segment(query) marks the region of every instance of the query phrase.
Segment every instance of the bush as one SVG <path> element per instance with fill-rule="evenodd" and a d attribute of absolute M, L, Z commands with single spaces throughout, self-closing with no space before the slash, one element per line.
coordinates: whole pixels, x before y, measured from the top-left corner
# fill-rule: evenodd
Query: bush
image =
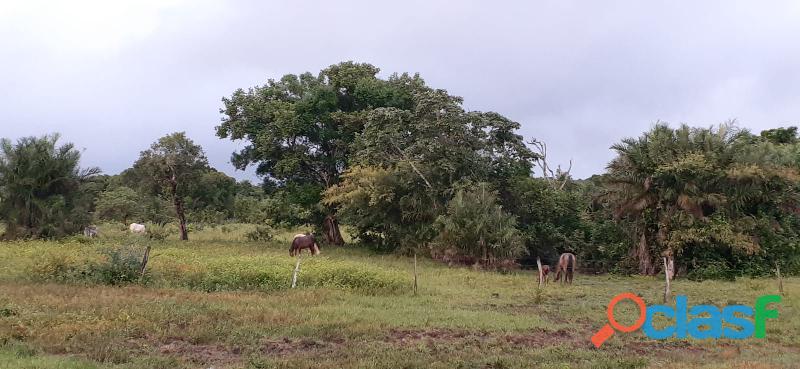
<path fill-rule="evenodd" d="M 254 241 L 264 242 L 272 240 L 274 236 L 270 228 L 261 226 L 257 226 L 253 231 L 248 232 L 245 236 L 250 241 Z"/>
<path fill-rule="evenodd" d="M 95 263 L 90 267 L 92 278 L 97 283 L 112 285 L 120 285 L 133 283 L 139 280 L 141 276 L 140 270 L 141 266 L 142 253 L 138 252 L 129 246 L 110 249 L 104 251 L 105 260 L 103 262 Z"/>
<path fill-rule="evenodd" d="M 58 252 L 53 252 L 45 255 L 42 259 L 38 260 L 31 266 L 30 270 L 27 274 L 34 280 L 52 282 L 85 282 L 91 280 L 91 264 L 94 262 L 85 258 L 78 258 L 74 253 Z"/>
<path fill-rule="evenodd" d="M 93 283 L 111 285 L 122 285 L 147 280 L 141 280 L 140 269 L 141 265 L 142 251 L 130 246 L 124 246 L 104 250 L 98 255 L 91 255 L 80 257 L 72 253 L 50 253 L 43 259 L 35 263 L 28 274 L 35 280 L 68 283 Z"/>
<path fill-rule="evenodd" d="M 687 274 L 687 278 L 694 281 L 700 281 L 708 279 L 721 280 L 727 280 L 731 281 L 735 280 L 737 273 L 735 270 L 731 269 L 725 261 L 719 260 L 709 260 L 703 262 L 699 265 L 694 266 Z"/>
<path fill-rule="evenodd" d="M 166 239 L 169 235 L 171 231 L 168 226 L 155 224 L 151 224 L 146 227 L 148 236 L 151 240 L 162 241 Z"/>
<path fill-rule="evenodd" d="M 144 246 L 131 245 L 112 248 L 86 248 L 76 245 L 62 249 L 48 249 L 37 255 L 41 255 L 27 271 L 27 275 L 35 280 L 59 283 L 121 285 L 141 283 L 164 288 L 185 288 L 209 292 L 216 291 L 274 291 L 290 289 L 295 260 L 286 256 L 270 256 L 260 255 L 232 256 L 206 255 L 181 247 L 166 247 L 159 249 L 158 256 L 148 264 L 148 271 L 141 280 L 139 272 Z M 408 291 L 412 283 L 408 274 L 394 270 L 359 262 L 329 259 L 322 256 L 302 259 L 298 281 L 298 288 L 332 288 L 350 290 L 371 294 L 382 294 Z"/>
<path fill-rule="evenodd" d="M 198 262 L 190 264 L 175 264 L 166 266 L 162 275 L 178 286 L 205 291 L 254 290 L 270 291 L 290 288 L 294 263 L 281 258 L 261 257 L 236 257 L 214 262 Z M 351 289 L 370 292 L 395 292 L 411 285 L 401 273 L 356 263 L 335 261 L 319 257 L 303 260 L 298 277 L 298 287 L 330 287 L 344 289 Z"/>
<path fill-rule="evenodd" d="M 438 248 L 448 251 L 454 251 L 457 255 L 481 261 L 485 264 L 491 265 L 503 260 L 516 258 L 526 253 L 521 234 L 516 227 L 516 221 L 514 217 L 504 212 L 498 202 L 498 196 L 496 192 L 488 189 L 488 185 L 483 183 L 468 190 L 459 190 L 447 206 L 447 212 L 436 221 L 442 231 L 436 241 Z"/>

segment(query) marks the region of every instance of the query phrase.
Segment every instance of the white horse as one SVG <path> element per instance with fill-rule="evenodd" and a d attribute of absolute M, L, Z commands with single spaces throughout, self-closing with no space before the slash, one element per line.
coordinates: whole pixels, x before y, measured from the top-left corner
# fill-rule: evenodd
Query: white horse
<path fill-rule="evenodd" d="M 135 233 L 143 234 L 147 231 L 144 224 L 132 223 L 129 227 L 130 232 Z"/>

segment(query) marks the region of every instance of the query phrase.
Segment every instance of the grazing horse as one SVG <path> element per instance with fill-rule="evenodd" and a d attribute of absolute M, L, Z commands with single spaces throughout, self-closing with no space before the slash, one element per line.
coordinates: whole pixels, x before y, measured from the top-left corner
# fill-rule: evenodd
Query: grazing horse
<path fill-rule="evenodd" d="M 549 265 L 542 265 L 541 276 L 543 278 L 543 282 L 546 284 L 548 282 L 549 278 L 550 269 Z M 538 275 L 537 278 L 539 278 Z"/>
<path fill-rule="evenodd" d="M 84 236 L 89 238 L 93 238 L 97 237 L 98 233 L 98 228 L 94 225 L 89 225 L 84 228 Z"/>
<path fill-rule="evenodd" d="M 570 253 L 562 253 L 559 258 L 557 269 L 554 281 L 560 281 L 563 273 L 564 278 L 562 282 L 563 283 L 565 282 L 571 284 L 573 280 L 573 276 L 576 263 L 576 258 L 574 254 Z"/>
<path fill-rule="evenodd" d="M 143 234 L 146 232 L 146 228 L 144 224 L 132 223 L 131 223 L 129 227 L 130 232 Z"/>
<path fill-rule="evenodd" d="M 313 234 L 298 234 L 294 236 L 289 252 L 290 252 L 290 256 L 300 255 L 302 249 L 309 249 L 312 255 L 316 255 L 320 253 L 319 247 L 315 241 Z"/>

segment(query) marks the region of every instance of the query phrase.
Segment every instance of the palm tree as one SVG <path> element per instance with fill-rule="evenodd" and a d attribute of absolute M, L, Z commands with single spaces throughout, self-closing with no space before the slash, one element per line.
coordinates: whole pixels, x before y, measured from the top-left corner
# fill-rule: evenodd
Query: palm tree
<path fill-rule="evenodd" d="M 726 189 L 730 183 L 725 171 L 735 165 L 740 142 L 750 134 L 737 129 L 731 124 L 720 125 L 717 129 L 697 129 L 683 125 L 675 130 L 660 121 L 648 132 L 638 138 L 629 138 L 611 147 L 617 152 L 617 157 L 609 164 L 605 196 L 609 197 L 614 207 L 616 218 L 628 217 L 634 220 L 633 232 L 636 237 L 636 243 L 630 253 L 638 263 L 639 273 L 646 275 L 654 275 L 658 268 L 654 256 L 659 253 L 671 260 L 678 251 L 673 238 L 675 230 L 694 226 L 708 221 L 708 217 L 718 211 L 727 202 Z"/>
<path fill-rule="evenodd" d="M 6 225 L 6 238 L 59 236 L 78 231 L 90 220 L 86 199 L 81 192 L 82 185 L 99 173 L 99 168 L 90 168 L 83 170 L 79 169 L 80 154 L 71 143 L 57 146 L 58 134 L 45 136 L 21 138 L 15 145 L 6 139 L 0 140 L 0 218 Z"/>

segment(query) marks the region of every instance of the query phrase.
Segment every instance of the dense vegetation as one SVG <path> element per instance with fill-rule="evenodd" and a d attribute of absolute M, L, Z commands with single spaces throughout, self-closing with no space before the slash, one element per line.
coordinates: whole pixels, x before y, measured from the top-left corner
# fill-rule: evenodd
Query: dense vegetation
<path fill-rule="evenodd" d="M 331 246 L 344 244 L 339 222 L 352 230 L 354 244 L 386 252 L 425 254 L 441 260 L 492 267 L 513 262 L 531 265 L 537 256 L 551 263 L 559 252 L 570 251 L 578 254 L 583 269 L 651 275 L 662 271 L 662 258 L 673 260 L 679 273 L 695 278 L 728 278 L 769 273 L 777 264 L 787 273 L 800 273 L 800 207 L 798 191 L 800 146 L 796 127 L 770 129 L 757 135 L 727 123 L 708 128 L 673 127 L 661 122 L 637 137 L 625 138 L 611 148 L 618 154 L 603 173 L 587 179 L 572 179 L 568 170 L 552 169 L 547 162 L 545 143 L 518 135 L 519 124 L 497 113 L 464 110 L 461 98 L 427 85 L 419 75 L 395 74 L 383 79 L 373 65 L 344 62 L 312 74 L 288 75 L 260 86 L 238 90 L 223 100 L 222 121 L 215 131 L 219 137 L 245 141 L 246 146 L 231 159 L 238 169 L 253 165 L 264 180 L 260 186 L 239 182 L 210 167 L 201 148 L 180 132 L 165 136 L 143 151 L 131 168 L 118 175 L 100 175 L 98 170 L 79 168 L 80 153 L 69 144 L 57 145 L 58 136 L 24 138 L 14 144 L 4 139 L 0 156 L 0 217 L 5 225 L 4 239 L 60 238 L 78 233 L 92 222 L 175 224 L 182 240 L 190 238 L 193 224 L 251 223 L 278 227 L 308 225 L 317 229 Z M 268 228 L 254 229 L 251 239 L 271 239 Z"/>

